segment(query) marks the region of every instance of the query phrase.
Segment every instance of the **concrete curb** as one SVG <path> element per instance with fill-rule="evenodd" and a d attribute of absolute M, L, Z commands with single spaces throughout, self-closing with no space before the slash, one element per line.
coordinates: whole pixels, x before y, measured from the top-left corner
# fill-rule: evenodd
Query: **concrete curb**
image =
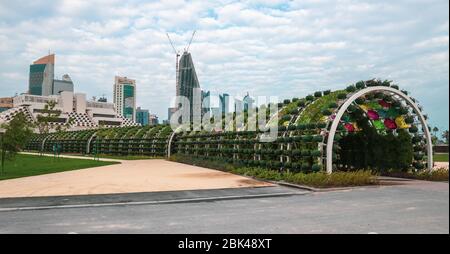
<path fill-rule="evenodd" d="M 92 157 L 83 156 L 73 155 L 66 155 L 62 154 L 58 156 L 61 158 L 66 158 L 77 159 L 94 160 L 94 158 Z M 53 154 L 45 153 L 41 154 L 32 152 L 19 152 L 19 154 L 33 155 L 40 156 L 44 156 L 51 157 L 55 156 Z M 121 163 L 125 160 L 114 159 L 102 158 L 97 159 L 100 161 L 113 162 L 117 162 Z M 95 160 L 97 160 L 96 158 Z"/>
<path fill-rule="evenodd" d="M 249 199 L 258 198 L 263 198 L 278 197 L 298 195 L 305 195 L 309 192 L 285 192 L 283 193 L 255 194 L 249 195 L 233 196 L 211 197 L 196 198 L 178 199 L 167 200 L 151 201 L 140 201 L 124 202 L 108 203 L 86 204 L 66 205 L 44 206 L 24 207 L 0 208 L 0 212 L 22 211 L 37 210 L 59 209 L 82 208 L 114 206 L 144 205 L 170 204 L 183 203 L 209 202 L 229 200 Z"/>

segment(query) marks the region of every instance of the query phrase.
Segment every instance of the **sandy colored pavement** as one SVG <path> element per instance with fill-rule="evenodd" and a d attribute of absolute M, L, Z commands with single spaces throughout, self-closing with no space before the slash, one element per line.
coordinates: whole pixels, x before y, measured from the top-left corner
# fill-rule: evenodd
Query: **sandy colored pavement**
<path fill-rule="evenodd" d="M 449 162 L 434 162 L 434 167 L 435 169 L 442 168 L 447 169 L 448 171 L 449 167 Z"/>
<path fill-rule="evenodd" d="M 233 174 L 223 172 L 159 159 L 153 159 L 151 160 L 134 160 L 124 161 L 120 164 L 56 173 L 0 181 L 0 198 L 15 197 L 52 196 L 120 193 L 147 192 L 204 189 L 238 188 L 245 187 L 255 187 L 272 186 L 271 184 L 254 180 Z"/>

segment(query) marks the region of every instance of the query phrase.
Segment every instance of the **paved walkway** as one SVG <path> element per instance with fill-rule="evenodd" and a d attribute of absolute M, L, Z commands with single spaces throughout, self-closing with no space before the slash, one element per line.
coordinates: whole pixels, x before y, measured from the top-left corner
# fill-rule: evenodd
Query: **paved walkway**
<path fill-rule="evenodd" d="M 154 233 L 188 234 L 203 233 L 235 234 L 240 233 L 258 234 L 295 233 L 357 233 L 361 234 L 374 233 L 436 233 L 449 234 L 449 183 L 417 181 L 408 181 L 407 185 L 399 185 L 352 189 L 344 191 L 321 192 L 302 195 L 292 195 L 239 199 L 224 199 L 213 202 L 183 202 L 131 205 L 86 206 L 60 209 L 52 209 L 9 211 L 0 211 L 0 233 Z M 147 197 L 139 196 L 137 200 L 161 200 L 197 197 L 211 197 L 231 195 L 241 195 L 245 192 L 260 193 L 262 188 L 267 193 L 273 193 L 278 187 L 242 189 L 216 190 L 192 191 L 177 193 L 152 193 Z M 38 198 L 38 203 L 30 202 L 31 198 L 27 198 L 24 205 L 39 205 L 45 199 L 49 201 L 48 205 L 60 204 L 60 202 L 50 198 Z M 17 207 L 17 200 L 11 200 L 5 207 Z M 71 202 L 61 204 L 77 204 L 76 197 L 67 197 Z M 121 197 L 110 197 L 110 202 L 121 201 L 123 196 Z M 86 204 L 83 198 L 80 204 Z M 137 194 L 130 194 L 126 196 L 134 196 Z M 0 204 L 6 202 L 0 199 Z"/>
<path fill-rule="evenodd" d="M 17 197 L 56 196 L 121 193 L 152 192 L 161 191 L 190 190 L 201 189 L 213 189 L 274 186 L 271 184 L 232 174 L 214 170 L 158 159 L 152 159 L 150 160 L 124 160 L 119 164 L 50 174 L 0 181 L 0 198 Z"/>
<path fill-rule="evenodd" d="M 449 168 L 449 162 L 434 162 L 434 168 L 437 169 L 443 168 L 448 170 Z"/>

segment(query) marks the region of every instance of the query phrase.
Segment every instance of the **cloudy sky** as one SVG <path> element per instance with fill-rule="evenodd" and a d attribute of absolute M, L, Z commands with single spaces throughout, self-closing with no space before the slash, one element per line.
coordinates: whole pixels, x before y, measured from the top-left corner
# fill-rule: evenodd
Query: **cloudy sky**
<path fill-rule="evenodd" d="M 137 104 L 166 119 L 170 99 L 175 93 L 175 57 L 164 33 L 169 32 L 176 47 L 182 50 L 188 42 L 193 30 L 198 30 L 190 48 L 202 88 L 215 92 L 227 92 L 231 94 L 276 95 L 282 98 L 302 97 L 317 90 L 338 89 L 362 79 L 380 78 L 393 80 L 419 100 L 430 117 L 430 125 L 448 130 L 449 94 L 449 2 L 445 0 L 400 0 L 396 1 L 308 0 L 190 1 L 179 0 L 157 1 L 119 0 L 71 0 L 63 1 L 43 0 L 23 1 L 0 0 L 0 97 L 27 91 L 29 64 L 50 51 L 57 54 L 55 76 L 69 73 L 76 85 L 76 91 L 88 93 L 88 97 L 106 95 L 112 102 L 112 90 L 115 74 L 137 79 Z"/>

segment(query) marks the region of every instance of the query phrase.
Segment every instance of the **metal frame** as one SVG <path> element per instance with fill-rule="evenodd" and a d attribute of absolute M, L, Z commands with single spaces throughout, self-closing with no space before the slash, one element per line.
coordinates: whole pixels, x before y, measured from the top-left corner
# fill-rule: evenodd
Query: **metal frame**
<path fill-rule="evenodd" d="M 425 118 L 421 112 L 418 106 L 409 96 L 398 90 L 390 87 L 378 86 L 373 87 L 368 87 L 357 92 L 350 96 L 340 108 L 337 113 L 335 118 L 332 123 L 328 136 L 326 152 L 326 173 L 331 174 L 333 170 L 333 159 L 332 161 L 334 139 L 338 125 L 343 115 L 351 104 L 358 98 L 366 94 L 377 91 L 385 91 L 390 92 L 399 96 L 405 100 L 409 106 L 411 106 L 416 114 L 417 114 L 422 125 L 423 131 L 426 137 L 427 154 L 427 158 L 428 170 L 432 170 L 433 166 L 433 161 L 432 142 L 430 132 L 427 124 Z"/>

